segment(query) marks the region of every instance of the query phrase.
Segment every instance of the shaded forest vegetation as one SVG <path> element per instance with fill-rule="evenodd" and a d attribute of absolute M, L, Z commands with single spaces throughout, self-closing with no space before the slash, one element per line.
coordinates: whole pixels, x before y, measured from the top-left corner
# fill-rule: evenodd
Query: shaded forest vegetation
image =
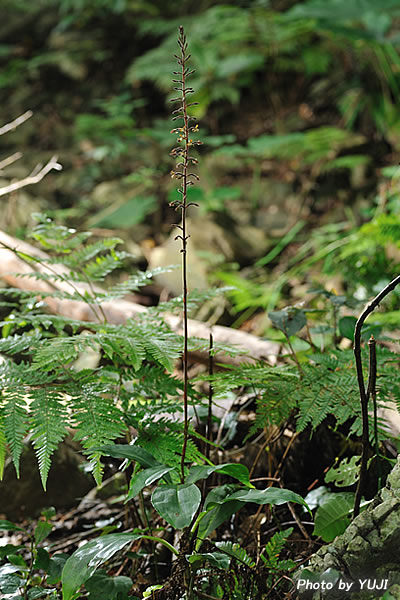
<path fill-rule="evenodd" d="M 228 598 L 233 600 L 297 597 L 295 574 L 319 547 L 343 534 L 351 521 L 363 454 L 367 473 L 358 500 L 363 510 L 385 483 L 398 455 L 400 379 L 398 365 L 399 293 L 394 286 L 361 330 L 367 413 L 363 409 L 353 350 L 355 324 L 364 306 L 398 275 L 400 263 L 399 171 L 400 0 L 213 1 L 69 0 L 3 0 L 0 7 L 0 122 L 5 125 L 30 110 L 25 122 L 2 133 L 0 195 L 2 188 L 0 343 L 0 531 L 0 593 L 10 600 L 42 598 L 99 600 Z M 52 159 L 53 168 L 34 185 L 9 186 L 39 172 Z M 61 455 L 74 456 L 74 471 L 66 473 Z M 179 264 L 187 259 L 187 291 Z"/>

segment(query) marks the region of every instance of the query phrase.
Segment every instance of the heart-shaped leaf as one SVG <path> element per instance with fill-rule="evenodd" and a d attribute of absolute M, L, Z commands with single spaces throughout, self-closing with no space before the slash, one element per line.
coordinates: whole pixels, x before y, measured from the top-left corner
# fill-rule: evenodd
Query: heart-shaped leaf
<path fill-rule="evenodd" d="M 201 498 L 201 493 L 198 487 L 194 483 L 190 484 L 168 485 L 159 485 L 152 494 L 152 503 L 156 511 L 170 524 L 177 529 L 181 529 L 189 526 L 200 504 Z"/>

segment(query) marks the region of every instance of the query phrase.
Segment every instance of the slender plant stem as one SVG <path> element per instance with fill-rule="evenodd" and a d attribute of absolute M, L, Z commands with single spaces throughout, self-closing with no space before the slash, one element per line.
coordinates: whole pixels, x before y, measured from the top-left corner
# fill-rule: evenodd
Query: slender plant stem
<path fill-rule="evenodd" d="M 362 425 L 363 429 L 362 436 L 362 450 L 360 472 L 355 498 L 353 518 L 359 515 L 362 495 L 364 491 L 366 477 L 369 447 L 369 433 L 368 410 L 368 396 L 365 387 L 363 373 L 361 351 L 361 333 L 362 327 L 366 319 L 375 309 L 380 303 L 400 282 L 400 274 L 388 284 L 365 308 L 356 322 L 354 334 L 354 351 L 361 406 L 362 414 Z"/>
<path fill-rule="evenodd" d="M 213 392 L 213 386 L 211 380 L 209 385 L 208 408 L 206 438 L 209 443 L 212 437 L 212 414 Z M 209 341 L 209 375 L 212 376 L 214 369 L 214 358 L 212 350 L 213 350 L 213 337 L 210 332 Z M 208 460 L 210 456 L 210 444 L 206 443 L 205 451 L 204 454 Z"/>
<path fill-rule="evenodd" d="M 184 482 L 184 465 L 186 453 L 188 437 L 188 361 L 187 356 L 188 340 L 187 289 L 187 240 L 186 227 L 188 167 L 189 133 L 186 96 L 186 42 L 183 28 L 181 25 L 179 39 L 180 43 L 181 53 L 182 114 L 184 122 L 184 149 L 182 171 L 182 223 L 181 227 L 182 235 L 182 251 L 183 287 L 183 302 L 184 340 L 183 363 L 184 391 L 184 436 L 181 460 L 181 481 Z"/>
<path fill-rule="evenodd" d="M 180 49 L 180 55 L 174 55 L 181 70 L 173 72 L 180 77 L 172 81 L 181 85 L 173 88 L 179 92 L 179 97 L 172 99 L 172 102 L 180 102 L 179 108 L 173 111 L 173 120 L 183 120 L 183 126 L 173 129 L 170 133 L 177 133 L 179 146 L 175 147 L 169 154 L 175 158 L 179 158 L 180 162 L 176 166 L 177 170 L 171 170 L 171 177 L 179 179 L 181 184 L 178 190 L 181 196 L 181 200 L 170 203 L 177 210 L 181 210 L 181 223 L 176 226 L 182 232 L 174 238 L 182 241 L 181 251 L 182 255 L 183 318 L 183 335 L 184 339 L 183 356 L 183 366 L 184 396 L 183 400 L 184 410 L 184 436 L 181 460 L 181 482 L 184 483 L 184 466 L 188 441 L 188 325 L 187 302 L 188 291 L 187 280 L 187 243 L 188 239 L 186 217 L 189 206 L 197 204 L 187 201 L 187 191 L 189 186 L 193 184 L 193 180 L 200 179 L 196 174 L 189 172 L 189 164 L 196 164 L 198 160 L 188 154 L 192 146 L 202 144 L 198 141 L 193 141 L 189 136 L 189 132 L 198 132 L 198 126 L 190 127 L 190 121 L 196 119 L 188 115 L 188 107 L 196 103 L 188 103 L 187 98 L 194 90 L 186 85 L 186 78 L 194 72 L 186 67 L 191 55 L 187 53 L 187 42 L 183 27 L 179 26 L 178 44 Z"/>

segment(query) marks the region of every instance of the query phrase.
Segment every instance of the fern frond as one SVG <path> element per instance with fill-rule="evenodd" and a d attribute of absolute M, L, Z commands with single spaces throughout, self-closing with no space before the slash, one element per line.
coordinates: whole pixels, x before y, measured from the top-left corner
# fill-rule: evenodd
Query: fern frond
<path fill-rule="evenodd" d="M 42 247 L 53 252 L 60 254 L 69 254 L 91 236 L 92 232 L 82 232 L 78 233 L 62 225 L 58 225 L 53 222 L 44 215 L 34 215 L 38 218 L 42 219 L 43 222 L 39 223 L 34 229 L 32 233 L 32 237 L 41 244 Z"/>
<path fill-rule="evenodd" d="M 170 272 L 176 268 L 172 266 L 166 267 L 158 267 L 154 269 L 145 271 L 139 271 L 130 276 L 125 280 L 118 283 L 105 292 L 104 301 L 108 301 L 124 297 L 128 293 L 136 291 L 142 287 L 148 285 L 153 278 L 160 274 Z"/>
<path fill-rule="evenodd" d="M 85 450 L 85 454 L 88 454 L 91 468 L 97 484 L 101 484 L 103 466 L 100 460 L 101 456 L 99 452 L 90 451 L 92 447 L 97 447 L 110 442 L 123 435 L 125 429 L 125 425 L 123 419 L 123 414 L 114 403 L 108 388 L 99 384 L 89 384 L 82 386 L 80 394 L 72 399 L 72 404 L 74 412 L 73 418 L 73 422 L 77 430 L 74 439 L 81 441 Z"/>
<path fill-rule="evenodd" d="M 4 407 L 0 407 L 0 480 L 4 479 L 3 478 L 5 462 L 6 454 L 7 454 L 6 439 L 4 428 Z"/>
<path fill-rule="evenodd" d="M 130 256 L 128 253 L 119 251 L 120 252 L 114 251 L 112 253 L 104 256 L 99 256 L 94 260 L 87 263 L 82 267 L 82 271 L 84 272 L 88 279 L 95 282 L 99 282 L 103 281 L 105 277 L 116 269 L 121 267 L 125 259 Z"/>
<path fill-rule="evenodd" d="M 36 331 L 31 334 L 13 335 L 0 339 L 0 352 L 13 355 L 13 354 L 22 353 L 25 351 L 31 351 L 40 341 L 42 337 L 41 333 L 38 331 Z"/>
<path fill-rule="evenodd" d="M 94 340 L 92 335 L 78 335 L 69 337 L 58 337 L 52 338 L 43 343 L 34 355 L 32 370 L 39 370 L 50 371 L 54 369 L 58 369 L 70 363 L 78 358 L 79 354 L 86 350 L 87 347 L 95 348 Z"/>
<path fill-rule="evenodd" d="M 268 542 L 262 554 L 260 555 L 264 563 L 268 568 L 268 569 L 273 571 L 282 570 L 286 568 L 293 568 L 296 564 L 292 561 L 280 561 L 279 557 L 286 543 L 287 539 L 293 531 L 292 526 L 291 528 L 276 532 Z"/>
<path fill-rule="evenodd" d="M 143 337 L 142 341 L 149 358 L 160 364 L 169 371 L 173 371 L 175 362 L 181 355 L 182 351 L 182 344 L 181 337 L 171 332 L 159 322 L 158 324 L 149 322 L 143 324 L 135 330 L 142 333 Z M 155 336 L 155 330 L 157 333 Z"/>
<path fill-rule="evenodd" d="M 225 541 L 221 542 L 215 542 L 218 549 L 232 557 L 250 568 L 254 568 L 255 564 L 254 560 L 249 556 L 245 549 L 241 547 L 238 543 L 234 543 L 230 541 Z"/>
<path fill-rule="evenodd" d="M 183 433 L 183 423 L 170 421 L 162 419 L 156 422 L 149 422 L 146 427 L 139 431 L 137 443 L 153 455 L 157 460 L 163 464 L 179 468 L 181 460 L 182 446 L 184 434 Z M 186 457 L 187 461 L 204 462 L 204 457 L 193 441 L 189 438 L 187 444 Z"/>
<path fill-rule="evenodd" d="M 28 430 L 26 391 L 23 386 L 14 389 L 10 388 L 3 392 L 1 401 L 3 404 L 3 411 L 4 435 L 7 442 L 18 478 L 20 475 L 19 463 L 23 447 L 23 442 Z"/>
<path fill-rule="evenodd" d="M 31 390 L 31 395 L 33 399 L 30 405 L 30 421 L 32 433 L 32 438 L 38 461 L 40 474 L 43 487 L 46 491 L 46 483 L 51 461 L 51 457 L 58 445 L 66 435 L 67 415 L 63 397 L 59 391 L 46 388 Z"/>

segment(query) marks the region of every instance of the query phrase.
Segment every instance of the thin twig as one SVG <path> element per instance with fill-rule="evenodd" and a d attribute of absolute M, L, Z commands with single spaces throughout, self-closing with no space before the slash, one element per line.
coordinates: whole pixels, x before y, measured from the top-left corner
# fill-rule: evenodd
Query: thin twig
<path fill-rule="evenodd" d="M 353 516 L 354 519 L 359 514 L 361 500 L 365 485 L 369 447 L 368 399 L 368 397 L 365 389 L 362 364 L 361 349 L 361 333 L 362 327 L 366 319 L 375 309 L 380 303 L 400 282 L 400 274 L 386 286 L 365 308 L 356 322 L 354 334 L 354 351 L 361 406 L 362 414 L 362 425 L 363 429 L 362 436 L 362 450 L 360 470 L 360 474 L 355 497 Z"/>
<path fill-rule="evenodd" d="M 12 164 L 18 160 L 23 156 L 21 152 L 16 152 L 1 161 L 0 162 L 0 171 L 5 168 L 11 164 Z"/>
<path fill-rule="evenodd" d="M 37 165 L 29 176 L 10 184 L 1 188 L 0 189 L 0 196 L 6 195 L 24 187 L 40 182 L 51 170 L 58 170 L 58 171 L 62 169 L 62 165 L 57 162 L 57 157 L 53 156 L 44 166 L 40 165 Z"/>
<path fill-rule="evenodd" d="M 0 128 L 0 136 L 12 130 L 14 130 L 23 123 L 31 117 L 32 117 L 33 113 L 30 109 L 12 121 L 6 124 Z"/>

